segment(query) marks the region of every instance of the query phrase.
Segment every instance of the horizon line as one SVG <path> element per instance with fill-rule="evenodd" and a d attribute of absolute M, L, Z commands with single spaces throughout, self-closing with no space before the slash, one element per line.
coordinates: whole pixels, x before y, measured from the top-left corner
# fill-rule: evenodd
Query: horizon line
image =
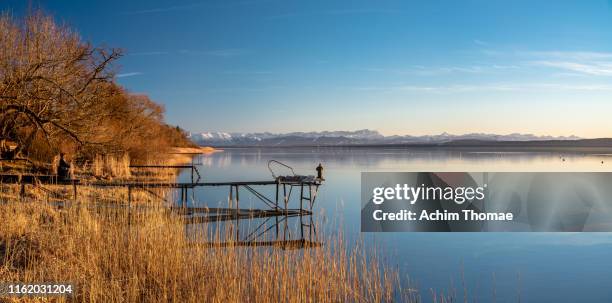
<path fill-rule="evenodd" d="M 259 134 L 264 133 L 274 135 L 282 135 L 300 133 L 313 133 L 336 132 L 345 132 L 354 133 L 364 131 L 375 132 L 384 137 L 390 137 L 397 136 L 404 137 L 408 136 L 415 137 L 441 136 L 445 135 L 450 136 L 485 135 L 496 136 L 503 136 L 520 135 L 524 136 L 547 137 L 560 138 L 560 137 L 580 139 L 612 138 L 612 136 L 608 137 L 588 137 L 578 136 L 574 134 L 564 135 L 553 135 L 547 134 L 525 133 L 518 132 L 506 133 L 494 133 L 482 132 L 452 133 L 446 131 L 436 134 L 396 134 L 386 135 L 377 130 L 373 129 L 363 128 L 364 129 L 346 130 L 327 130 L 295 131 L 280 132 L 266 131 L 232 131 L 210 130 L 195 131 L 187 130 L 190 134 L 197 133 L 199 134 L 204 133 L 246 134 Z"/>

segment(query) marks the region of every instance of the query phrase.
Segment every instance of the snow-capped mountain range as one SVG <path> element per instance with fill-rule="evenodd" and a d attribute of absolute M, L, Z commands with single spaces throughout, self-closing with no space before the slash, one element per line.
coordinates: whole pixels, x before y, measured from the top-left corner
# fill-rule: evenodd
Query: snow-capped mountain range
<path fill-rule="evenodd" d="M 310 146 L 357 145 L 367 145 L 372 144 L 376 145 L 415 144 L 432 144 L 466 140 L 479 141 L 536 141 L 559 140 L 577 140 L 582 138 L 574 136 L 538 136 L 531 134 L 522 134 L 516 133 L 505 135 L 478 133 L 459 135 L 444 133 L 437 135 L 413 136 L 409 135 L 401 136 L 396 135 L 390 136 L 385 136 L 374 130 L 363 129 L 355 131 L 298 132 L 278 134 L 267 132 L 257 133 L 202 132 L 189 134 L 190 139 L 196 143 L 201 145 L 224 146 Z"/>

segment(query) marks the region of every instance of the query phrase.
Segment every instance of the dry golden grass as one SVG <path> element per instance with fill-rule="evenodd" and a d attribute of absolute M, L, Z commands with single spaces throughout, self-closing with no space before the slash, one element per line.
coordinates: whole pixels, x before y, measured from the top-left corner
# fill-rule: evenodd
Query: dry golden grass
<path fill-rule="evenodd" d="M 359 247 L 347 252 L 341 238 L 327 238 L 323 247 L 289 251 L 272 248 L 265 249 L 232 247 L 212 248 L 195 244 L 185 236 L 184 224 L 177 215 L 169 213 L 166 208 L 153 206 L 144 211 L 129 211 L 125 208 L 92 208 L 85 201 L 60 209 L 38 200 L 24 202 L 13 201 L 0 205 L 0 270 L 0 280 L 27 282 L 56 281 L 71 281 L 77 284 L 77 301 L 114 302 L 156 302 L 161 301 L 194 302 L 236 302 L 241 301 L 274 302 L 282 301 L 303 302 L 345 301 L 366 302 L 391 301 L 397 288 L 397 277 L 393 272 L 380 267 L 375 257 L 366 255 L 363 249 Z M 198 236 L 198 241 L 218 240 L 219 234 L 212 236 L 204 232 Z"/>
<path fill-rule="evenodd" d="M 26 199 L 16 198 L 17 186 L 0 184 L 0 281 L 39 282 L 59 281 L 76 283 L 76 297 L 53 299 L 61 301 L 119 302 L 156 302 L 165 301 L 188 302 L 390 302 L 402 297 L 398 276 L 393 270 L 380 266 L 375 254 L 369 253 L 360 245 L 348 251 L 341 235 L 323 236 L 323 246 L 298 250 L 282 250 L 278 248 L 236 247 L 212 248 L 197 242 L 230 241 L 219 233 L 211 235 L 207 226 L 201 226 L 199 234 L 187 236 L 184 222 L 180 216 L 172 212 L 150 193 L 142 191 L 132 192 L 132 210 L 125 205 L 127 192 L 123 189 L 102 189 L 85 186 L 79 187 L 78 201 L 72 201 L 71 186 L 28 186 Z M 126 166 L 126 162 L 101 159 L 101 171 L 115 172 Z"/>
<path fill-rule="evenodd" d="M 180 169 L 150 169 L 144 168 L 136 169 L 129 167 L 132 163 L 128 154 L 124 154 L 119 156 L 111 155 L 96 155 L 92 161 L 88 161 L 79 165 L 75 163 L 71 163 L 72 173 L 83 183 L 102 180 L 125 181 L 158 181 L 167 182 L 174 181 Z M 180 165 L 189 164 L 193 155 L 177 154 L 173 154 L 165 159 L 161 158 L 147 161 L 144 165 Z M 58 166 L 55 163 L 53 167 Z"/>

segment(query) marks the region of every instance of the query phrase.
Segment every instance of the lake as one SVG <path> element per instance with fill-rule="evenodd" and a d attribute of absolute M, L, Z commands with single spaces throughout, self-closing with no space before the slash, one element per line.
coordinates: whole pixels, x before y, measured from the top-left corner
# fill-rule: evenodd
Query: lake
<path fill-rule="evenodd" d="M 320 162 L 324 167 L 325 183 L 320 189 L 314 208 L 314 220 L 323 233 L 337 233 L 341 230 L 348 243 L 354 243 L 361 237 L 368 247 L 375 247 L 388 265 L 399 268 L 402 280 L 410 279 L 419 289 L 426 302 L 430 300 L 429 289 L 447 292 L 455 288 L 459 298 L 463 298 L 462 274 L 471 298 L 481 302 L 517 302 L 520 295 L 521 302 L 575 302 L 579 301 L 612 302 L 612 261 L 612 233 L 360 233 L 360 173 L 366 171 L 392 172 L 405 171 L 487 171 L 491 172 L 516 171 L 612 171 L 612 159 L 610 154 L 545 152 L 485 152 L 427 149 L 391 148 L 357 148 L 244 148 L 226 149 L 222 152 L 201 156 L 199 168 L 203 182 L 269 180 L 273 177 L 267 167 L 268 160 L 274 159 L 292 166 L 297 174 L 316 175 L 315 168 Z M 190 204 L 210 207 L 227 206 L 228 188 L 206 188 L 196 190 Z M 264 207 L 251 194 L 240 192 L 240 207 Z M 189 181 L 189 171 L 180 174 L 182 181 Z M 261 191 L 273 195 L 272 186 Z M 288 173 L 277 166 L 277 173 Z M 253 232 L 247 228 L 245 235 Z"/>

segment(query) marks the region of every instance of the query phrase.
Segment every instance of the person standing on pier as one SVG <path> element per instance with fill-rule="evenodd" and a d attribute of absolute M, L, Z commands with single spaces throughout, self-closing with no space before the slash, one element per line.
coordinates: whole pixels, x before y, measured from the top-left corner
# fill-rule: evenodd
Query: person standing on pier
<path fill-rule="evenodd" d="M 317 179 L 324 180 L 323 175 L 323 167 L 321 163 L 318 163 L 320 164 L 316 167 L 317 175 Z"/>
<path fill-rule="evenodd" d="M 57 169 L 58 180 L 65 180 L 69 179 L 70 165 L 65 161 L 64 157 L 64 153 L 60 153 L 60 157 Z"/>

